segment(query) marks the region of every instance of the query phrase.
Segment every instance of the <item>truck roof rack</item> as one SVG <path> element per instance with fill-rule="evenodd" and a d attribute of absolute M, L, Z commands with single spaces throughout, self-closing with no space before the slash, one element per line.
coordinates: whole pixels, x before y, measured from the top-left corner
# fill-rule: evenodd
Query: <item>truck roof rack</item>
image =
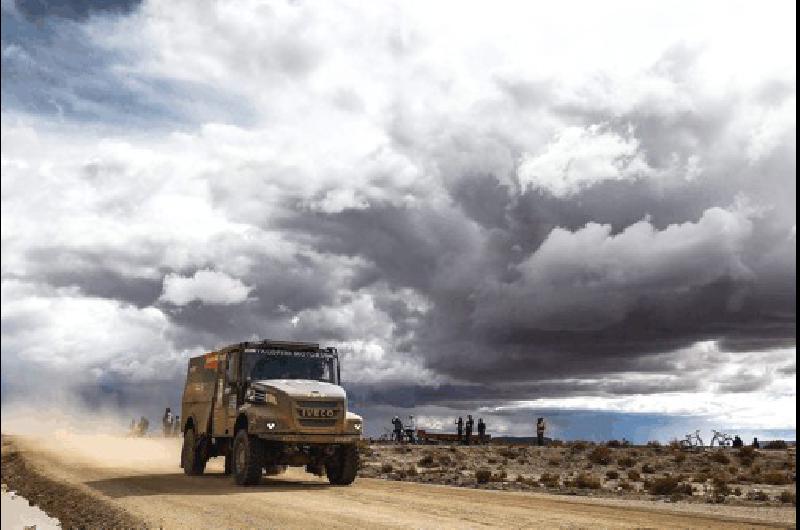
<path fill-rule="evenodd" d="M 316 351 L 320 349 L 319 343 L 287 341 L 267 340 L 262 340 L 260 341 L 249 341 L 240 343 L 238 346 L 245 348 L 264 348 L 283 349 L 291 351 Z"/>

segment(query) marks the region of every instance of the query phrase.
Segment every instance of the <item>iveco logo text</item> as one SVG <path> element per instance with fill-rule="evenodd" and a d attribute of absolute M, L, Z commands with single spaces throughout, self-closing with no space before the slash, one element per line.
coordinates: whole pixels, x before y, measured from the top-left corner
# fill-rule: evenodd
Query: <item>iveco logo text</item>
<path fill-rule="evenodd" d="M 305 418 L 331 418 L 336 416 L 336 409 L 314 408 L 298 408 L 299 416 Z"/>

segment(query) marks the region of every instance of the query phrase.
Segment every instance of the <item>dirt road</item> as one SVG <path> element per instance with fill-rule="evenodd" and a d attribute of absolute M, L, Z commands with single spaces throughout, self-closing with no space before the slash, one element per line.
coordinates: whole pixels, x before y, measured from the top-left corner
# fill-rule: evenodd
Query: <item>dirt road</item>
<path fill-rule="evenodd" d="M 447 528 L 451 527 L 626 528 L 730 528 L 794 527 L 794 510 L 767 507 L 756 513 L 751 508 L 721 507 L 717 513 L 700 512 L 706 507 L 669 505 L 642 502 L 633 504 L 530 493 L 495 492 L 359 478 L 352 487 L 331 487 L 325 480 L 294 470 L 278 478 L 265 479 L 261 486 L 246 488 L 234 486 L 229 477 L 221 475 L 221 462 L 210 462 L 207 476 L 186 478 L 177 466 L 178 440 L 149 440 L 91 436 L 61 435 L 42 440 L 18 437 L 4 437 L 4 477 L 6 481 L 7 453 L 11 450 L 27 467 L 24 475 L 42 475 L 62 488 L 63 504 L 85 504 L 89 498 L 112 510 L 118 509 L 152 527 L 177 528 L 338 528 L 367 527 Z"/>

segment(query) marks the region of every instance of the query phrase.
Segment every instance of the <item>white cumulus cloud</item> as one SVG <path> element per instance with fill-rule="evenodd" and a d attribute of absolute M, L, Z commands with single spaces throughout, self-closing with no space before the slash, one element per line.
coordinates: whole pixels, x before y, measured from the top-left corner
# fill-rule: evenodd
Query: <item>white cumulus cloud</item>
<path fill-rule="evenodd" d="M 239 279 L 233 278 L 222 272 L 210 270 L 200 270 L 190 277 L 184 277 L 177 274 L 169 274 L 164 278 L 163 289 L 161 300 L 182 306 L 194 301 L 199 301 L 205 304 L 225 305 L 236 304 L 245 301 L 253 288 L 246 285 Z"/>
<path fill-rule="evenodd" d="M 623 137 L 596 124 L 585 127 L 567 127 L 558 132 L 554 140 L 538 155 L 525 154 L 516 172 L 522 187 L 531 186 L 538 189 L 549 192 L 558 197 L 564 197 L 578 193 L 581 189 L 606 180 L 621 180 L 647 174 L 651 171 L 645 160 L 637 139 L 631 133 Z"/>

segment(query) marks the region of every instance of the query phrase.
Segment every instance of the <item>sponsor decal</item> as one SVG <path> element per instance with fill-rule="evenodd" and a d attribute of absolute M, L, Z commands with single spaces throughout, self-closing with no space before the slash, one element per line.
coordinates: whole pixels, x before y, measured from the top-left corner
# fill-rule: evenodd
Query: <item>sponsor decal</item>
<path fill-rule="evenodd" d="M 314 358 L 331 359 L 334 357 L 331 353 L 323 351 L 291 351 L 276 349 L 266 349 L 258 348 L 260 349 L 248 348 L 245 353 L 267 354 L 271 356 L 297 357 L 308 358 Z"/>
<path fill-rule="evenodd" d="M 216 370 L 218 365 L 218 354 L 215 352 L 210 352 L 204 355 L 204 369 L 211 369 Z"/>

